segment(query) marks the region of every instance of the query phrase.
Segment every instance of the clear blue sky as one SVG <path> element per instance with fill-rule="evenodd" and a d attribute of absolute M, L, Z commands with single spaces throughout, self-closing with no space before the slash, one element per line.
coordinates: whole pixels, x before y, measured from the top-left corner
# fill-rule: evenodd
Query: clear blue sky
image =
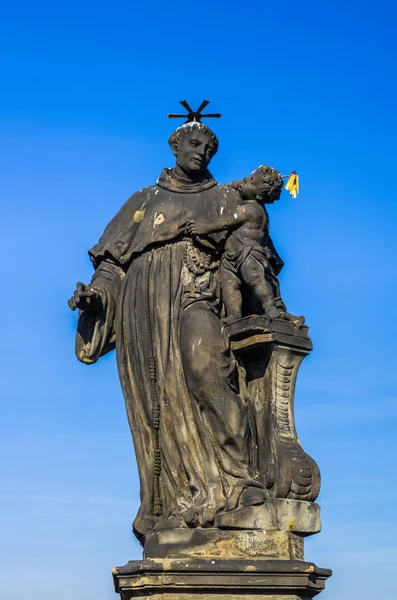
<path fill-rule="evenodd" d="M 394 600 L 387 572 L 397 564 L 396 379 L 397 204 L 396 199 L 396 2 L 265 2 L 261 1 L 145 2 L 79 2 L 57 3 L 41 0 L 4 5 L 0 21 L 0 173 L 2 261 L 1 327 L 0 512 L 0 597 L 13 600 L 27 583 L 30 599 L 53 600 L 55 585 L 57 600 L 113 599 L 111 567 L 141 556 L 130 529 L 138 504 L 139 483 L 113 354 L 88 368 L 77 362 L 73 350 L 76 315 L 65 304 L 77 280 L 88 282 L 92 271 L 86 252 L 95 243 L 109 219 L 132 192 L 154 182 L 162 167 L 173 164 L 167 140 L 174 124 L 165 118 L 184 97 L 195 106 L 208 97 L 224 118 L 213 126 L 220 139 L 220 149 L 211 169 L 221 183 L 242 177 L 263 162 L 285 172 L 296 168 L 301 176 L 301 195 L 294 201 L 286 194 L 270 211 L 272 234 L 286 265 L 281 278 L 283 296 L 291 312 L 306 315 L 316 349 L 301 367 L 296 396 L 296 416 L 300 441 L 321 466 L 323 532 L 307 541 L 307 559 L 335 570 L 322 599 Z"/>

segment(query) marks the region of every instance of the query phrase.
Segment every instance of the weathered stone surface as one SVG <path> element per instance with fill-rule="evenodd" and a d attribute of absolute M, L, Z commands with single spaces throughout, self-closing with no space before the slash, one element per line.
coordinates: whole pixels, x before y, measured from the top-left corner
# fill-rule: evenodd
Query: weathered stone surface
<path fill-rule="evenodd" d="M 319 472 L 313 460 L 305 454 L 297 439 L 293 419 L 293 400 L 295 381 L 300 362 L 312 346 L 304 320 L 289 313 L 283 301 L 277 276 L 283 264 L 269 236 L 268 213 L 263 206 L 279 199 L 284 182 L 279 172 L 263 164 L 244 179 L 220 186 L 207 169 L 218 148 L 218 139 L 209 128 L 194 120 L 177 128 L 168 140 L 177 161 L 173 169 L 164 169 L 154 184 L 134 193 L 110 222 L 103 235 L 89 253 L 96 271 L 88 286 L 80 282 L 69 301 L 70 309 L 79 309 L 76 349 L 78 360 L 91 365 L 115 347 L 142 488 L 141 505 L 133 529 L 141 543 L 150 532 L 175 528 L 214 527 L 214 515 L 280 498 L 314 501 L 319 491 Z M 231 350 L 239 355 L 240 365 Z"/>
<path fill-rule="evenodd" d="M 320 488 L 320 472 L 314 460 L 305 453 L 299 441 L 294 423 L 294 390 L 300 363 L 313 347 L 303 318 L 290 315 L 282 298 L 278 278 L 283 263 L 269 235 L 269 218 L 265 206 L 279 199 L 283 185 L 281 173 L 263 164 L 246 178 L 224 185 L 218 184 L 207 168 L 219 145 L 216 135 L 200 122 L 207 100 L 194 112 L 184 100 L 188 120 L 171 134 L 169 142 L 176 161 L 173 169 L 164 169 L 155 183 L 133 194 L 111 221 L 98 242 L 89 252 L 96 272 L 87 286 L 79 281 L 68 305 L 79 313 L 75 352 L 79 360 L 90 365 L 115 348 L 141 483 L 141 504 L 132 528 L 145 549 L 145 559 L 114 570 L 116 589 L 124 599 L 192 600 L 192 596 L 220 600 L 308 600 L 321 591 L 330 572 L 303 561 L 303 538 L 320 530 L 319 506 L 314 503 Z"/>
<path fill-rule="evenodd" d="M 227 325 L 226 330 L 231 341 L 231 345 L 245 371 L 245 378 L 240 378 L 241 393 L 245 396 L 250 415 L 252 437 L 251 454 L 254 468 L 259 474 L 259 480 L 266 488 L 268 498 L 286 498 L 296 500 L 313 502 L 317 497 L 320 489 L 320 474 L 317 464 L 302 448 L 297 435 L 294 417 L 294 395 L 297 375 L 301 362 L 313 347 L 306 326 L 276 319 L 270 320 L 264 315 L 252 315 Z"/>
<path fill-rule="evenodd" d="M 129 562 L 126 566 L 113 569 L 113 574 L 116 592 L 120 593 L 121 600 L 130 600 L 134 598 L 150 598 L 154 600 L 168 598 L 175 600 L 191 600 L 195 598 L 225 600 L 259 600 L 264 599 L 271 600 L 307 600 L 312 598 L 324 589 L 326 579 L 332 574 L 329 569 L 321 569 L 312 563 L 300 561 L 258 560 L 189 559 L 180 560 L 170 559 L 160 559 Z"/>
<path fill-rule="evenodd" d="M 255 558 L 294 559 L 303 560 L 303 538 L 288 531 L 222 530 L 211 528 L 207 529 L 195 528 L 155 532 L 146 536 L 144 554 L 145 559 L 160 558 L 170 559 L 191 557 L 202 558 Z"/>
<path fill-rule="evenodd" d="M 243 529 L 247 530 L 251 529 L 266 530 L 288 531 L 305 536 L 317 533 L 321 530 L 320 509 L 320 505 L 310 502 L 285 499 L 275 499 L 266 501 L 263 505 L 257 506 L 243 507 L 230 512 L 217 515 L 215 523 L 218 528 Z"/>
<path fill-rule="evenodd" d="M 259 600 L 262 598 L 266 598 L 266 600 L 310 600 L 307 596 L 288 595 L 260 594 L 259 596 L 256 594 L 233 593 L 233 596 L 227 593 L 217 593 L 219 592 L 212 593 L 205 590 L 204 595 L 205 600 Z M 139 596 L 140 600 L 165 600 L 192 600 L 192 596 L 191 593 L 182 593 L 178 591 L 168 593 L 155 593 L 151 595 Z M 127 600 L 132 596 L 123 595 L 123 599 Z"/>
<path fill-rule="evenodd" d="M 279 319 L 269 319 L 263 315 L 250 315 L 227 325 L 226 330 L 232 342 L 232 349 L 236 351 L 242 351 L 267 342 L 274 342 L 297 348 L 309 352 L 313 347 L 312 342 L 308 334 L 308 326 Z"/>
<path fill-rule="evenodd" d="M 232 597 L 228 594 L 219 593 L 217 592 L 213 594 L 210 592 L 205 591 L 205 600 L 259 600 L 262 598 L 266 598 L 266 600 L 308 600 L 308 597 L 304 597 L 295 595 L 275 595 L 273 594 L 257 595 L 258 594 L 250 595 L 234 593 Z M 190 593 L 186 594 L 176 591 L 175 593 L 155 594 L 148 596 L 139 596 L 140 600 L 163 600 L 191 600 L 192 598 Z M 126 594 L 125 599 L 130 598 Z"/>

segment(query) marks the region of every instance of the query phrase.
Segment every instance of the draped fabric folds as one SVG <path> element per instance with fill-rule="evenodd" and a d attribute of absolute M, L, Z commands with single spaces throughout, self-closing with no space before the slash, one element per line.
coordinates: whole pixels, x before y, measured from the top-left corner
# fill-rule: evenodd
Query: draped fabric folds
<path fill-rule="evenodd" d="M 224 236 L 215 233 L 202 243 L 183 236 L 184 223 L 189 219 L 211 220 L 234 210 L 240 200 L 237 192 L 215 184 L 202 191 L 189 194 L 153 186 L 132 197 L 108 228 L 100 242 L 91 252 L 96 271 L 90 285 L 101 294 L 103 308 L 100 312 L 80 312 L 76 342 L 77 357 L 84 362 L 92 363 L 115 346 L 121 383 L 134 444 L 141 484 L 141 505 L 134 523 L 135 532 L 140 539 L 154 529 L 181 527 L 211 526 L 218 511 L 235 509 L 243 492 L 253 481 L 248 455 L 249 433 L 246 407 L 238 394 L 236 365 L 220 320 L 219 264 Z M 162 459 L 159 480 L 161 515 L 154 508 L 155 486 L 156 442 Z M 158 432 L 155 421 L 155 403 L 159 404 Z M 139 209 L 141 222 L 133 217 Z"/>

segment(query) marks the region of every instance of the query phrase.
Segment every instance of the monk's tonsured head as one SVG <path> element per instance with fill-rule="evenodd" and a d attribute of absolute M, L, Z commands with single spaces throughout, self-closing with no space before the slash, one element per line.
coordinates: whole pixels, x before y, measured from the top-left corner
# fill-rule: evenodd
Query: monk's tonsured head
<path fill-rule="evenodd" d="M 168 141 L 177 163 L 185 172 L 196 173 L 205 172 L 212 158 L 216 153 L 218 149 L 218 139 L 211 129 L 201 122 L 187 122 L 173 132 Z"/>

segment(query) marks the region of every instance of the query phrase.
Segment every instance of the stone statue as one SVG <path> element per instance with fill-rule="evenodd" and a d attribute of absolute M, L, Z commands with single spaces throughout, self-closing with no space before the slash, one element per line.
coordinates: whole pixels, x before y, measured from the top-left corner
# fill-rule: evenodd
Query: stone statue
<path fill-rule="evenodd" d="M 288 314 L 281 298 L 277 276 L 283 264 L 269 237 L 267 212 L 260 205 L 278 200 L 283 185 L 278 171 L 262 166 L 245 180 L 225 185 L 218 184 L 207 168 L 218 149 L 218 139 L 211 129 L 201 122 L 201 112 L 189 108 L 188 120 L 170 135 L 169 143 L 176 160 L 175 168 L 163 170 L 155 184 L 134 193 L 110 222 L 99 241 L 89 252 L 96 272 L 88 286 L 79 282 L 68 306 L 79 309 L 76 349 L 77 359 L 90 365 L 115 347 L 119 374 L 134 444 L 141 485 L 141 505 L 134 522 L 134 532 L 150 555 L 149 542 L 165 531 L 207 532 L 238 529 L 254 529 L 274 505 L 275 499 L 293 499 L 311 503 L 319 492 L 319 473 L 316 464 L 301 448 L 294 429 L 292 408 L 294 383 L 299 363 L 312 347 L 302 320 Z"/>
<path fill-rule="evenodd" d="M 230 232 L 225 241 L 220 272 L 222 299 L 226 314 L 223 323 L 228 324 L 242 317 L 242 295 L 240 289 L 242 284 L 246 284 L 258 305 L 256 310 L 272 318 L 280 317 L 295 320 L 286 311 L 285 303 L 281 300 L 279 283 L 272 264 L 274 253 L 270 246 L 268 214 L 260 204 L 271 204 L 280 198 L 283 182 L 279 172 L 262 165 L 248 177 L 241 181 L 229 184 L 239 191 L 242 200 L 232 216 L 222 216 L 219 220 L 209 224 L 190 221 L 185 225 L 190 234 L 197 235 L 223 231 Z"/>

